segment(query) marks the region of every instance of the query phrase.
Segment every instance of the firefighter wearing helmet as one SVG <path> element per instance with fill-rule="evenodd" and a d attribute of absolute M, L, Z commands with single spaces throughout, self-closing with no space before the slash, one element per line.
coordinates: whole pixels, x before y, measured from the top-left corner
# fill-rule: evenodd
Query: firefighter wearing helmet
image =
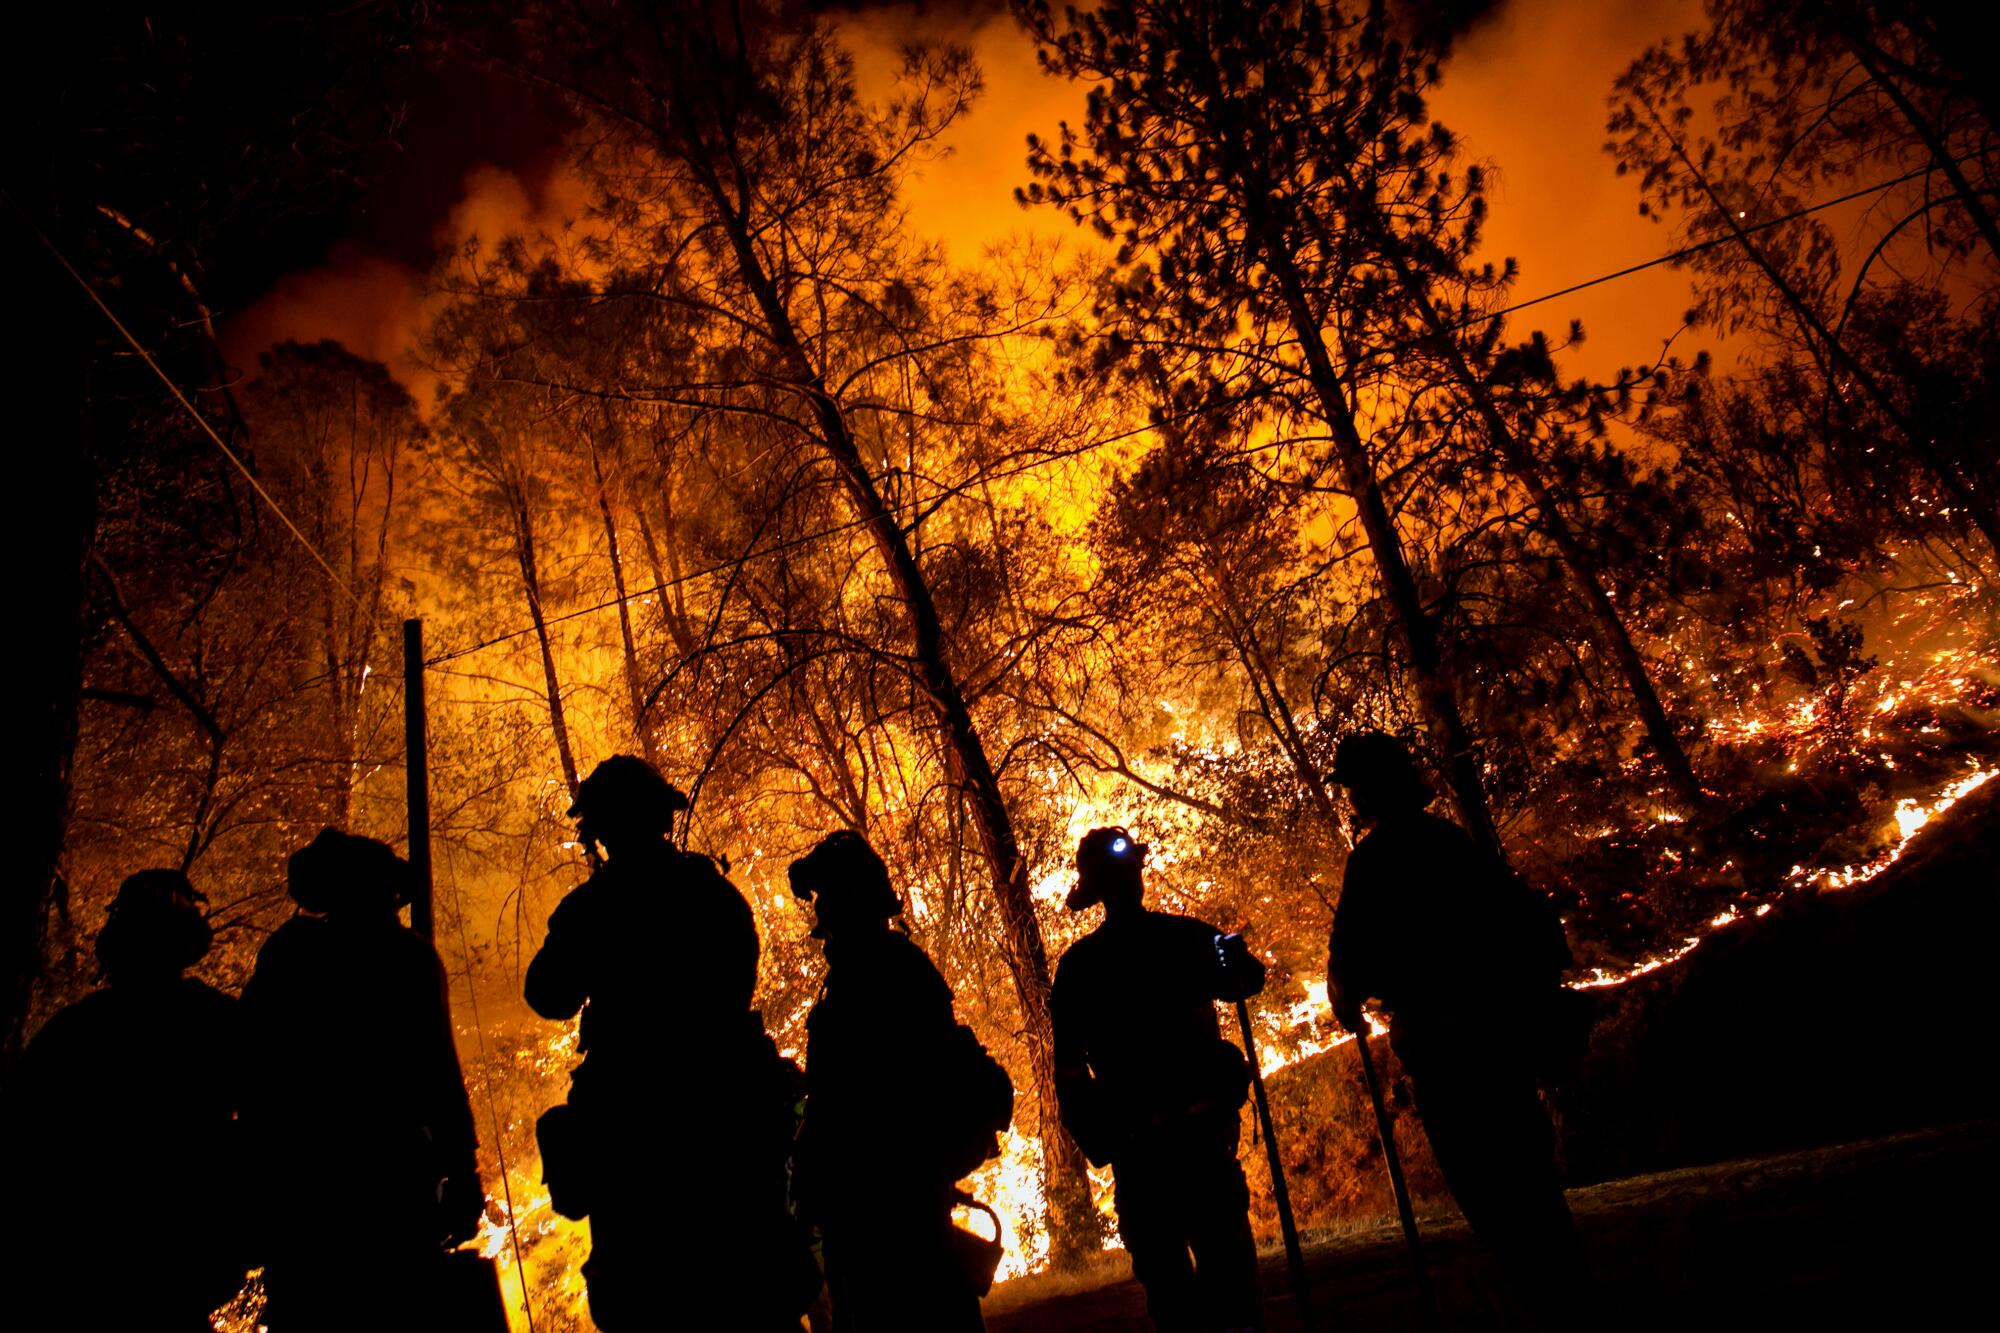
<path fill-rule="evenodd" d="M 239 1104 L 241 1035 L 236 1001 L 183 972 L 207 955 L 211 937 L 199 894 L 180 870 L 141 870 L 124 881 L 94 945 L 106 985 L 53 1014 L 28 1045 L 7 1091 L 5 1131 L 15 1150 L 9 1250 L 20 1278 L 9 1304 L 13 1328 L 209 1329 L 208 1314 L 240 1288 L 247 1263 L 239 1154 L 232 1117 Z M 107 1215 L 130 1200 L 170 1200 L 175 1221 L 148 1234 L 145 1244 L 107 1248 Z"/>
<path fill-rule="evenodd" d="M 1263 987 L 1264 968 L 1235 935 L 1225 936 L 1204 921 L 1150 910 L 1143 902 L 1143 868 L 1148 849 L 1123 828 L 1105 827 L 1087 832 L 1076 850 L 1077 883 L 1065 902 L 1072 912 L 1103 905 L 1104 921 L 1062 955 L 1052 996 L 1057 1088 L 1062 1120 L 1093 1164 L 1113 1166 L 1118 1227 L 1156 1328 L 1208 1331 L 1262 1328 L 1263 1322 L 1245 1179 L 1237 1159 L 1240 1108 L 1247 1097 L 1249 1070 L 1240 1051 L 1222 1037 L 1214 1005 L 1256 995 Z"/>
<path fill-rule="evenodd" d="M 361 1326 L 418 1327 L 435 1317 L 431 1305 L 445 1283 L 445 1250 L 476 1235 L 484 1200 L 476 1156 L 477 1140 L 447 1010 L 445 973 L 435 949 L 397 917 L 415 885 L 409 864 L 381 841 L 328 828 L 288 859 L 286 885 L 299 910 L 264 942 L 241 1002 L 250 1038 L 252 1075 L 242 1116 L 260 1169 L 260 1232 L 270 1328 L 286 1333 Z M 322 1233 L 326 1200 L 336 1195 L 369 1201 L 369 1263 L 357 1265 Z"/>
<path fill-rule="evenodd" d="M 1572 1322 L 1585 1287 L 1583 1255 L 1555 1168 L 1552 1126 L 1536 1091 L 1537 1061 L 1520 1039 L 1539 1040 L 1576 995 L 1562 989 L 1561 974 L 1572 962 L 1559 920 L 1546 898 L 1485 852 L 1457 825 L 1426 810 L 1433 796 L 1409 749 L 1394 736 L 1372 730 L 1348 736 L 1337 746 L 1333 773 L 1367 832 L 1349 856 L 1330 939 L 1329 994 L 1336 1020 L 1350 1032 L 1364 1033 L 1362 1005 L 1374 998 L 1390 1013 L 1391 1044 L 1409 1077 L 1420 1117 L 1442 1173 L 1475 1233 L 1498 1256 L 1530 1310 L 1553 1327 Z"/>
<path fill-rule="evenodd" d="M 996 1151 L 995 1136 L 1011 1120 L 1012 1084 L 955 1017 L 952 990 L 918 944 L 889 924 L 904 911 L 884 862 L 859 833 L 844 829 L 828 835 L 788 868 L 792 892 L 815 911 L 811 937 L 823 941 L 827 967 L 824 991 L 807 1018 L 807 1098 L 794 1185 L 800 1210 L 821 1229 L 834 1327 L 846 1333 L 898 1330 L 975 1331 L 983 1327 L 978 1290 L 954 1252 L 954 1183 Z"/>
<path fill-rule="evenodd" d="M 688 799 L 641 758 L 620 755 L 603 760 L 578 786 L 571 810 L 580 840 L 603 857 L 594 872 L 558 904 L 525 978 L 525 999 L 539 1015 L 559 1022 L 580 1015 L 578 1049 L 583 1055 L 566 1102 L 538 1124 L 546 1177 L 561 1211 L 591 1221 L 592 1252 L 583 1267 L 593 1321 L 607 1333 L 636 1329 L 793 1329 L 819 1283 L 809 1253 L 786 1209 L 784 1165 L 792 1134 L 797 1070 L 779 1057 L 752 1005 L 760 945 L 749 906 L 712 859 L 677 848 L 669 836 Z"/>

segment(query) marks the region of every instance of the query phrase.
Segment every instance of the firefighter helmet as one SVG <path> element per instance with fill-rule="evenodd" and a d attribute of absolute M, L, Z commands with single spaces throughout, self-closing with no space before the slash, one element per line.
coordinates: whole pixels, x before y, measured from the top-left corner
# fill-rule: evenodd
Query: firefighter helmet
<path fill-rule="evenodd" d="M 848 828 L 827 835 L 805 856 L 788 865 L 788 879 L 794 897 L 813 901 L 817 919 L 811 936 L 825 939 L 829 924 L 837 928 L 848 921 L 879 921 L 902 914 L 903 905 L 891 886 L 886 865 L 861 834 Z"/>
<path fill-rule="evenodd" d="M 1065 899 L 1065 906 L 1072 911 L 1084 910 L 1102 901 L 1107 884 L 1116 876 L 1123 874 L 1137 875 L 1149 850 L 1145 844 L 1138 842 L 1124 827 L 1108 826 L 1089 830 L 1079 842 L 1076 855 L 1078 882 Z"/>
<path fill-rule="evenodd" d="M 636 836 L 663 835 L 671 830 L 674 813 L 688 807 L 689 799 L 643 758 L 629 755 L 615 755 L 602 761 L 580 782 L 567 815 L 588 826 L 592 834 L 630 833 Z"/>
<path fill-rule="evenodd" d="M 95 941 L 95 951 L 107 976 L 129 975 L 138 972 L 178 974 L 205 956 L 212 942 L 212 932 L 198 905 L 205 900 L 182 871 L 171 869 L 148 869 L 137 872 L 124 880 Z"/>
<path fill-rule="evenodd" d="M 292 854 L 287 863 L 289 893 L 304 910 L 322 913 L 350 906 L 367 904 L 386 905 L 392 911 L 411 900 L 416 886 L 409 863 L 381 841 L 324 827 L 311 843 Z"/>

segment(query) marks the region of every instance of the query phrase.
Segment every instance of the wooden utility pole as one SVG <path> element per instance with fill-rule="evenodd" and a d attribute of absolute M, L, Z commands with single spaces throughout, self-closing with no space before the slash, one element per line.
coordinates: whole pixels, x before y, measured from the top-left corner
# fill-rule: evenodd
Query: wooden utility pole
<path fill-rule="evenodd" d="M 423 621 L 419 618 L 408 618 L 403 624 L 408 860 L 412 871 L 411 928 L 426 941 L 434 940 L 434 924 L 426 705 L 425 701 Z"/>

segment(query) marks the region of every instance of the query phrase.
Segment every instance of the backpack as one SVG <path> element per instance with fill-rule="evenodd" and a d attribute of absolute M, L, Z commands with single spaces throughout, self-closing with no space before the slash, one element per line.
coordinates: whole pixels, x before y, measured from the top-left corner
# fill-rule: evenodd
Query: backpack
<path fill-rule="evenodd" d="M 1582 1065 L 1591 1033 L 1601 1013 L 1595 995 L 1568 987 L 1561 982 L 1562 973 L 1574 964 L 1559 913 L 1550 899 L 1527 883 L 1517 872 L 1507 872 L 1511 931 L 1501 937 L 1520 967 L 1528 998 L 1523 1011 L 1531 1061 L 1538 1079 L 1551 1084 L 1576 1076 Z"/>
<path fill-rule="evenodd" d="M 944 1041 L 936 1063 L 935 1132 L 939 1163 L 950 1179 L 957 1180 L 999 1154 L 999 1136 L 1011 1125 L 1015 1092 L 1008 1071 L 995 1060 L 968 1026 L 958 1023 Z"/>
<path fill-rule="evenodd" d="M 536 1138 L 542 1161 L 544 1182 L 549 1188 L 551 1209 L 559 1215 L 578 1221 L 588 1216 L 594 1204 L 598 1165 L 595 1139 L 581 1112 L 566 1101 L 549 1108 L 536 1121 Z"/>

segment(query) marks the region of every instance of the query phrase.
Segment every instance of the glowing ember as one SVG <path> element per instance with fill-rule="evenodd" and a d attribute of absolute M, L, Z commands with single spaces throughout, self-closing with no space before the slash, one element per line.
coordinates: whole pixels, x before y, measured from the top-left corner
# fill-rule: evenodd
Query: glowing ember
<path fill-rule="evenodd" d="M 1942 789 L 1928 804 L 1908 798 L 1899 801 L 1894 812 L 1899 835 L 1885 851 L 1869 862 L 1837 868 L 1812 870 L 1795 864 L 1786 879 L 1792 887 L 1814 886 L 1826 890 L 1845 889 L 1871 880 L 1899 860 L 1912 838 L 1929 823 L 2000 772 L 1997 768 L 1978 770 Z M 1594 967 L 1587 976 L 1570 982 L 1572 989 L 1591 989 L 1618 985 L 1676 962 L 1698 947 L 1706 936 L 1688 936 L 1679 947 L 1618 971 Z M 1709 921 L 1710 930 L 1723 929 L 1742 918 L 1733 905 Z M 1756 907 L 1753 915 L 1763 917 L 1772 909 L 1767 902 Z"/>
<path fill-rule="evenodd" d="M 481 1254 L 498 1261 L 512 1320 L 525 1329 L 521 1306 L 523 1282 L 538 1314 L 585 1319 L 585 1291 L 578 1266 L 587 1248 L 587 1226 L 554 1215 L 540 1177 L 539 1159 L 531 1154 L 509 1162 L 522 1259 L 517 1263 L 504 1198 L 491 1196 L 477 1241 Z M 1001 1154 L 965 1181 L 967 1190 L 994 1208 L 1001 1221 L 1004 1255 L 997 1275 L 1001 1281 L 1045 1270 L 1049 1249 L 1039 1141 L 1012 1129 L 1003 1137 Z M 1264 1077 L 1353 1041 L 1353 1035 L 1335 1030 L 1324 978 L 1306 980 L 1301 998 L 1285 1006 L 1252 1007 L 1259 1067 Z M 1868 881 L 1896 862 L 1917 833 L 2000 772 L 1986 767 L 1954 780 L 1926 800 L 1903 798 L 1894 807 L 1895 840 L 1868 863 L 1831 869 L 1794 868 L 1786 880 L 1793 889 L 1841 889 Z M 1703 934 L 1686 936 L 1677 946 L 1623 968 L 1594 968 L 1569 984 L 1578 990 L 1614 987 L 1679 962 L 1704 942 L 1708 934 L 1769 913 L 1772 903 L 1728 906 L 1708 920 Z M 539 1046 L 526 1049 L 519 1056 L 548 1078 L 565 1071 L 575 1059 L 574 1025 Z M 1108 1170 L 1092 1172 L 1093 1192 L 1106 1216 L 1106 1249 L 1119 1246 L 1109 1215 L 1111 1191 Z M 1047 876 L 1036 896 L 1056 899 L 1066 893 L 1074 873 L 1065 866 Z M 1112 818 L 1109 808 L 1077 807 L 1071 823 L 1083 827 Z M 960 1224 L 983 1230 L 985 1220 L 961 1209 Z M 1369 1014 L 1371 1035 L 1386 1036 L 1388 1029 L 1377 1015 Z M 1655 811 L 1651 817 L 1662 824 L 1680 822 L 1671 811 Z"/>

